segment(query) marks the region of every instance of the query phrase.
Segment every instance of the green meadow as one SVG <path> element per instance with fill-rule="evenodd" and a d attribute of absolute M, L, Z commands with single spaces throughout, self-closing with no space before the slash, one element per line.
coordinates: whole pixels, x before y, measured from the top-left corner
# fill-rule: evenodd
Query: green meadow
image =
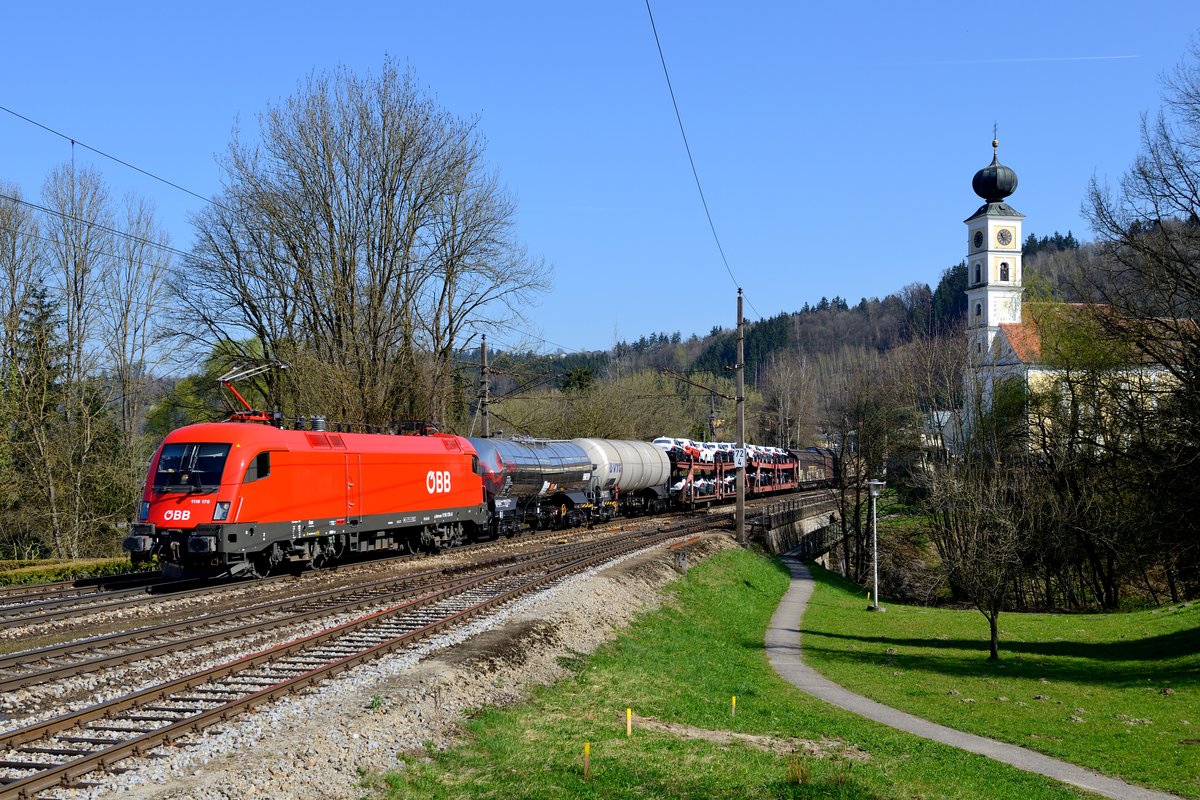
<path fill-rule="evenodd" d="M 805 616 L 803 644 L 807 662 L 835 681 L 860 694 L 948 726 L 1024 746 L 1126 780 L 1189 797 L 1200 797 L 1200 603 L 1177 604 L 1150 610 L 1109 614 L 1001 614 L 1000 660 L 987 661 L 988 622 L 978 611 L 887 604 L 881 614 L 867 612 L 862 589 L 820 568 L 812 568 L 818 585 Z"/>
<path fill-rule="evenodd" d="M 533 693 L 527 703 L 511 708 L 480 710 L 467 724 L 463 744 L 447 751 L 407 755 L 402 768 L 365 781 L 367 793 L 390 798 L 897 798 L 1070 798 L 1084 795 L 1064 785 L 887 728 L 805 696 L 773 673 L 762 647 L 764 631 L 789 581 L 781 564 L 744 551 L 729 551 L 696 567 L 669 588 L 665 607 L 646 615 L 594 655 L 571 662 L 572 676 Z M 905 615 L 897 609 L 868 617 L 860 590 L 822 575 L 813 616 L 804 624 L 823 632 L 807 636 L 823 669 L 884 683 L 900 697 L 919 692 L 920 681 L 929 681 L 940 705 L 969 715 L 989 705 L 969 680 L 991 680 L 979 634 L 987 629 L 978 613 L 958 611 Z M 1041 677 L 1060 682 L 1069 674 L 1090 691 L 1118 682 L 1132 710 L 1154 695 L 1170 708 L 1184 708 L 1194 687 L 1179 674 L 1195 659 L 1179 653 L 1175 665 L 1131 681 L 1097 674 L 1120 660 L 1084 617 L 1064 617 L 1043 650 L 1027 652 L 1021 659 L 1045 667 L 1041 674 L 990 692 L 991 702 L 1009 710 L 1044 709 L 1066 697 L 1062 683 L 1040 684 Z M 1136 762 L 1166 761 L 1166 723 L 1122 725 L 1115 717 L 1112 727 L 1154 753 Z M 1146 771 L 1146 782 L 1183 792 L 1194 774 L 1194 756 L 1170 768 Z M 1155 633 L 1165 645 L 1184 635 L 1186 614 L 1173 612 L 1129 618 L 1134 626 L 1172 620 Z M 1066 663 L 1075 657 L 1066 637 L 1078 628 L 1089 631 L 1088 643 L 1097 645 L 1092 663 Z M 1107 700 L 1104 713 L 1095 701 L 1084 718 L 1117 712 L 1114 700 Z M 1063 736 L 1064 753 L 1082 761 L 1088 746 L 1071 746 Z M 626 738 L 625 708 L 644 720 Z M 1051 700 L 1037 701 L 1020 694 L 1036 684 Z M 922 654 L 908 651 L 921 641 L 931 662 L 918 669 Z M 900 634 L 861 626 L 901 626 L 916 625 Z M 1119 640 L 1122 624 L 1115 618 L 1104 621 Z M 1169 674 L 1174 693 L 1157 695 Z M 1064 722 L 1063 732 L 1081 732 L 1081 724 Z M 1012 644 L 1011 620 L 1005 617 L 1006 645 Z M 1017 663 L 1015 652 L 1006 651 L 1003 664 Z M 1051 737 L 1060 729 L 1048 726 L 1036 732 Z M 584 770 L 584 744 L 589 748 L 588 772 Z M 1141 709 L 1133 720 L 1153 715 Z M 1008 691 L 1008 702 L 993 699 Z"/>

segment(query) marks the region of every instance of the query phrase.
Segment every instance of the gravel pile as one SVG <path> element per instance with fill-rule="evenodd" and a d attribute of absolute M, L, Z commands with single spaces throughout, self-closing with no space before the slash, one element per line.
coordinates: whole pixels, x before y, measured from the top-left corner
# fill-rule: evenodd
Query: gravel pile
<path fill-rule="evenodd" d="M 591 652 L 639 613 L 658 606 L 660 587 L 679 576 L 672 568 L 673 554 L 662 545 L 563 581 L 551 589 L 514 602 L 490 616 L 349 673 L 173 746 L 154 751 L 156 758 L 121 763 L 133 771 L 107 778 L 103 788 L 57 792 L 63 798 L 97 798 L 118 795 L 136 798 L 296 798 L 301 799 L 358 798 L 367 793 L 361 776 L 387 771 L 424 756 L 428 747 L 445 748 L 453 744 L 465 711 L 487 705 L 504 705 L 520 701 L 532 686 L 552 682 L 566 674 L 558 659 Z M 734 544 L 727 534 L 708 534 L 689 549 L 692 564 Z"/>

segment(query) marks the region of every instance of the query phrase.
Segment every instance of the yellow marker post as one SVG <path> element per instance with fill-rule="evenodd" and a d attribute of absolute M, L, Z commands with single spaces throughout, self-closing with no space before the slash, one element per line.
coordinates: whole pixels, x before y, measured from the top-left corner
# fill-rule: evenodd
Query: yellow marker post
<path fill-rule="evenodd" d="M 584 753 L 584 775 L 585 779 L 590 778 L 590 742 L 585 742 Z"/>
<path fill-rule="evenodd" d="M 736 695 L 732 696 L 731 709 L 731 717 L 736 715 Z"/>
<path fill-rule="evenodd" d="M 631 719 L 632 717 L 631 708 L 627 708 L 626 712 L 626 716 L 627 738 L 631 737 L 632 725 Z"/>

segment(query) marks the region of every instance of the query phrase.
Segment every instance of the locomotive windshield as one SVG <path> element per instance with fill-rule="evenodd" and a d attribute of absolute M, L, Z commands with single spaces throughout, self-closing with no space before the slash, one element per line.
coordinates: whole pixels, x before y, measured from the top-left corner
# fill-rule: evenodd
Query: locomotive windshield
<path fill-rule="evenodd" d="M 153 489 L 158 492 L 177 491 L 201 491 L 216 490 L 219 486 L 231 444 L 203 443 L 172 444 L 164 445 L 154 476 Z"/>

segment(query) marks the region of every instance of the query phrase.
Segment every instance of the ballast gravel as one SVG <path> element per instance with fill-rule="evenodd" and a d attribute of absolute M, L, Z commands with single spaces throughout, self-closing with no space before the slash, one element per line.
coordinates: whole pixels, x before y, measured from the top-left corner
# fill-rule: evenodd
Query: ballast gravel
<path fill-rule="evenodd" d="M 482 706 L 518 703 L 533 686 L 548 684 L 567 674 L 559 659 L 592 652 L 640 613 L 659 606 L 661 587 L 678 577 L 672 551 L 660 545 L 570 578 L 545 591 L 517 600 L 488 616 L 338 677 L 153 753 L 153 759 L 126 760 L 119 765 L 132 771 L 104 777 L 100 788 L 56 791 L 56 796 L 70 799 L 114 797 L 222 800 L 271 797 L 304 800 L 359 798 L 370 794 L 363 777 L 390 771 L 424 755 L 429 747 L 444 748 L 454 745 L 465 712 Z M 688 547 L 692 563 L 736 545 L 726 534 L 712 533 Z"/>

